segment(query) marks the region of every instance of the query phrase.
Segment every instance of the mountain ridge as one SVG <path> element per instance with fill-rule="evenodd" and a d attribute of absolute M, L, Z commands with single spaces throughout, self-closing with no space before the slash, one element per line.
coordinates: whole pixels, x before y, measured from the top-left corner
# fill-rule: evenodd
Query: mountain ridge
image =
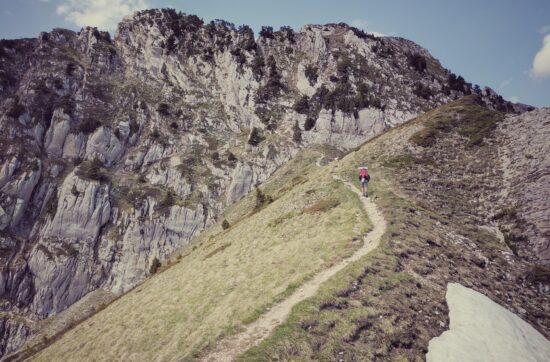
<path fill-rule="evenodd" d="M 152 265 L 161 262 L 217 221 L 224 210 L 267 179 L 301 149 L 320 144 L 338 154 L 422 112 L 474 91 L 489 107 L 518 112 L 526 110 L 505 101 L 489 89 L 480 90 L 443 68 L 426 50 L 406 40 L 380 39 L 342 24 L 304 27 L 304 33 L 285 28 L 275 31 L 267 26 L 256 39 L 249 29 L 218 20 L 205 25 L 199 18 L 164 9 L 139 12 L 121 22 L 113 40 L 109 34 L 87 26 L 78 33 L 62 29 L 40 34 L 36 40 L 0 41 L 0 121 L 1 125 L 0 224 L 2 310 L 21 319 L 2 318 L 0 352 L 14 351 L 32 333 L 24 319 L 39 321 L 67 308 L 86 294 L 101 287 L 116 294 L 127 292 L 150 274 Z"/>
<path fill-rule="evenodd" d="M 245 352 L 238 360 L 278 359 L 285 360 L 297 359 L 314 360 L 349 358 L 377 359 L 424 358 L 430 340 L 445 331 L 449 324 L 445 294 L 447 282 L 457 282 L 481 292 L 519 316 L 548 338 L 550 315 L 548 308 L 548 271 L 532 278 L 537 267 L 528 260 L 537 252 L 520 238 L 500 240 L 494 228 L 504 234 L 526 232 L 522 225 L 510 227 L 510 221 L 493 215 L 511 200 L 502 196 L 494 183 L 503 181 L 494 174 L 504 166 L 498 159 L 501 148 L 524 142 L 511 126 L 523 124 L 512 116 L 495 118 L 496 128 L 489 127 L 480 142 L 471 130 L 473 122 L 485 127 L 487 116 L 499 116 L 495 112 L 489 113 L 473 99 L 461 99 L 388 131 L 339 159 L 317 167 L 318 153 L 305 149 L 256 192 L 246 196 L 224 215 L 231 227 L 224 229 L 220 222 L 174 259 L 174 265 L 145 282 L 66 334 L 35 356 L 36 360 L 50 360 L 69 355 L 80 358 L 92 355 L 107 360 L 128 356 L 144 360 L 154 356 L 195 359 L 212 349 L 223 338 L 237 333 L 302 284 L 279 278 L 280 274 L 316 259 L 315 253 L 298 253 L 298 265 L 285 256 L 276 263 L 267 262 L 262 258 L 275 258 L 327 236 L 321 245 L 340 245 L 342 234 L 329 231 L 344 224 L 349 247 L 357 248 L 357 235 L 364 233 L 366 224 L 356 196 L 341 204 L 326 201 L 348 193 L 333 182 L 331 173 L 356 184 L 357 165 L 367 163 L 372 176 L 369 194 L 388 221 L 388 229 L 377 249 L 344 269 L 323 285 L 315 296 L 294 306 L 288 319 L 256 347 Z M 197 273 L 211 279 L 208 284 L 215 297 L 194 299 L 182 287 L 196 281 L 192 274 L 181 271 L 191 265 L 199 266 Z M 420 146 L 418 137 L 430 135 L 424 131 L 441 122 L 451 122 L 452 127 L 441 127 L 434 143 Z M 248 306 L 261 300 L 244 291 L 250 288 L 262 296 L 277 289 L 285 292 L 257 309 Z M 525 122 L 544 123 L 550 117 L 549 108 L 517 116 Z M 514 195 L 519 204 L 516 217 L 528 217 L 539 212 Z M 205 307 L 223 311 L 223 319 L 214 311 L 195 319 L 183 318 L 181 314 L 197 313 Z M 546 144 L 531 160 L 534 166 L 545 160 Z M 473 169 L 468 169 L 471 159 L 482 151 L 485 155 Z M 250 265 L 259 267 L 260 271 L 236 278 Z M 314 224 L 302 222 L 309 212 L 315 212 Z M 542 132 L 529 140 L 536 143 L 546 137 Z M 472 207 L 478 199 L 485 199 L 483 208 Z M 270 284 L 276 279 L 284 284 L 276 288 Z M 216 269 L 207 265 L 215 260 L 220 263 Z M 478 186 L 469 188 L 459 187 L 461 183 Z M 524 165 L 516 164 L 509 168 L 520 170 Z M 471 197 L 460 197 L 461 192 L 472 193 Z M 345 211 L 347 216 L 343 219 L 335 214 Z M 235 309 L 247 310 L 244 318 Z M 432 178 L 421 177 L 431 172 Z M 540 174 L 539 181 L 548 183 Z M 525 158 L 526 150 L 518 154 Z"/>

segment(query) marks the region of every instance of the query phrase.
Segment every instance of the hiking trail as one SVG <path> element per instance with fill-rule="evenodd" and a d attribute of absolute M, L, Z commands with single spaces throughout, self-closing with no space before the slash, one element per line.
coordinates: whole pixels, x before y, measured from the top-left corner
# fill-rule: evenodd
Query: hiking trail
<path fill-rule="evenodd" d="M 329 279 L 349 264 L 358 260 L 376 248 L 379 244 L 382 236 L 386 229 L 386 221 L 374 202 L 370 198 L 366 198 L 361 195 L 361 191 L 350 182 L 345 181 L 334 175 L 334 178 L 344 183 L 349 189 L 360 197 L 364 209 L 373 226 L 372 230 L 363 236 L 363 245 L 351 256 L 326 269 L 319 272 L 313 278 L 306 282 L 287 298 L 275 305 L 255 321 L 245 327 L 244 331 L 220 340 L 213 349 L 200 358 L 199 361 L 209 362 L 214 361 L 232 361 L 249 349 L 257 345 L 270 334 L 276 327 L 284 322 L 289 315 L 291 310 L 295 305 L 316 294 L 321 284 Z"/>

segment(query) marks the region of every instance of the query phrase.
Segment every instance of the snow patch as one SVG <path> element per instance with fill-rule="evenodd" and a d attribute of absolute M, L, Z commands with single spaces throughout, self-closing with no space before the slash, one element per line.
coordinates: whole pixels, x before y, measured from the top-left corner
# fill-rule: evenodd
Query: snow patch
<path fill-rule="evenodd" d="M 450 312 L 450 329 L 438 337 L 433 338 L 429 343 L 429 349 L 426 357 L 428 362 L 477 361 L 494 362 L 517 361 L 550 361 L 550 342 L 530 325 L 514 314 L 480 293 L 456 283 L 448 283 L 446 297 Z"/>

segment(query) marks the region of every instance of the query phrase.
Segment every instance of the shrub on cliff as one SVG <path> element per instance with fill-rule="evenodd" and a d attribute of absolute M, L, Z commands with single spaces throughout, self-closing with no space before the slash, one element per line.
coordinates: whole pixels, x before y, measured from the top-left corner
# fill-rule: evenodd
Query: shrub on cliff
<path fill-rule="evenodd" d="M 318 79 L 318 68 L 312 65 L 307 64 L 305 68 L 304 73 L 309 82 L 309 83 L 311 86 L 315 85 Z"/>
<path fill-rule="evenodd" d="M 154 257 L 151 264 L 149 271 L 151 275 L 155 274 L 161 266 L 162 265 L 158 258 L 156 257 Z"/>
<path fill-rule="evenodd" d="M 256 146 L 264 140 L 264 139 L 261 135 L 259 130 L 255 127 L 253 127 L 248 138 L 248 144 L 253 145 L 251 146 Z"/>
<path fill-rule="evenodd" d="M 261 38 L 262 37 L 268 39 L 272 39 L 274 38 L 273 29 L 271 26 L 262 26 L 262 27 L 259 34 Z"/>

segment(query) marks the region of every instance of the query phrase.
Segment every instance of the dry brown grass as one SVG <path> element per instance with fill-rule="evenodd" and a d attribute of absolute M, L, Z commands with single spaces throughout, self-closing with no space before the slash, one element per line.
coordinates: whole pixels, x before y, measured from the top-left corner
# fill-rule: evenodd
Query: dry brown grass
<path fill-rule="evenodd" d="M 73 328 L 52 345 L 34 356 L 40 361 L 63 360 L 69 356 L 75 360 L 151 360 L 155 359 L 170 360 L 177 358 L 192 357 L 224 335 L 236 331 L 262 314 L 270 305 L 283 298 L 317 271 L 330 265 L 334 259 L 350 255 L 358 245 L 349 241 L 366 231 L 368 224 L 357 197 L 329 176 L 327 171 L 312 167 L 310 180 L 296 185 L 283 194 L 278 192 L 296 175 L 288 170 L 282 170 L 277 177 L 267 184 L 264 193 L 280 195 L 277 199 L 254 214 L 249 214 L 255 205 L 254 195 L 250 195 L 224 215 L 231 223 L 231 229 L 223 230 L 220 224 L 215 226 L 181 256 L 175 265 L 157 274 L 86 321 Z M 329 198 L 333 198 L 324 212 L 306 213 L 299 212 Z M 273 225 L 272 221 L 284 215 L 291 215 Z M 310 165 L 308 157 L 302 160 Z"/>
<path fill-rule="evenodd" d="M 338 206 L 341 202 L 337 199 L 333 198 L 328 198 L 319 201 L 312 205 L 306 208 L 305 208 L 303 212 L 306 213 L 312 214 L 325 212 L 333 208 Z"/>

